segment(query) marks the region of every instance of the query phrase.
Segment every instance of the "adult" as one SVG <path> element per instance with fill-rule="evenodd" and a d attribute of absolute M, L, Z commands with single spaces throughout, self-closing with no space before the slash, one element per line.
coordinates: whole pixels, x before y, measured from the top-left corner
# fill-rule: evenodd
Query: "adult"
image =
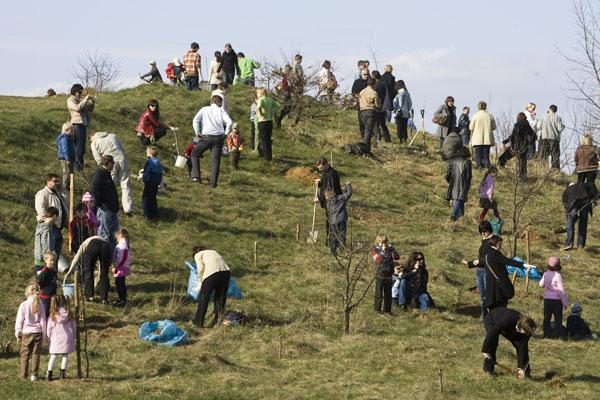
<path fill-rule="evenodd" d="M 375 132 L 375 126 L 377 117 L 377 113 L 381 106 L 377 92 L 374 89 L 375 79 L 371 77 L 368 77 L 367 82 L 367 87 L 359 93 L 359 114 L 364 126 L 364 132 L 362 138 L 362 142 L 368 146 L 368 150 L 370 151 L 372 137 Z"/>
<path fill-rule="evenodd" d="M 400 143 L 405 143 L 408 139 L 408 121 L 412 107 L 412 101 L 411 96 L 403 80 L 398 80 L 395 84 L 396 94 L 393 101 L 393 111 L 397 128 L 397 135 Z"/>
<path fill-rule="evenodd" d="M 405 310 L 409 304 L 423 313 L 427 312 L 432 302 L 432 300 L 427 288 L 428 282 L 428 272 L 426 268 L 425 258 L 422 252 L 412 252 L 403 267 L 401 275 L 401 280 L 398 301 L 399 305 Z"/>
<path fill-rule="evenodd" d="M 114 166 L 110 172 L 110 174 L 115 186 L 119 185 L 121 189 L 122 204 L 123 210 L 126 215 L 131 216 L 133 212 L 133 206 L 132 193 L 130 181 L 130 173 L 128 163 L 123 144 L 114 133 L 102 132 L 89 132 L 94 134 L 90 138 L 92 153 L 96 162 L 101 166 L 102 156 L 108 155 L 112 157 L 114 162 Z"/>
<path fill-rule="evenodd" d="M 456 127 L 457 123 L 456 110 L 454 103 L 455 99 L 451 96 L 447 96 L 444 102 L 434 113 L 433 118 L 433 122 L 438 125 L 437 129 L 437 133 L 440 138 L 440 150 L 442 147 L 445 139 L 452 129 Z"/>
<path fill-rule="evenodd" d="M 293 103 L 292 98 L 292 94 L 290 84 L 290 79 L 292 72 L 292 66 L 286 63 L 281 70 L 281 76 L 282 80 L 277 84 L 275 92 L 282 105 L 280 112 L 276 115 L 276 124 L 277 128 L 281 128 L 282 120 L 291 112 Z"/>
<path fill-rule="evenodd" d="M 218 69 L 218 72 L 222 72 L 223 76 L 223 82 L 228 85 L 233 84 L 236 73 L 239 77 L 240 73 L 240 69 L 236 52 L 233 49 L 231 43 L 226 43 Z"/>
<path fill-rule="evenodd" d="M 327 214 L 327 209 L 325 192 L 332 189 L 335 195 L 339 195 L 343 194 L 339 176 L 337 171 L 330 165 L 325 157 L 319 157 L 316 162 L 315 165 L 318 171 L 321 172 L 321 177 L 317 182 L 318 188 L 317 195 L 314 201 L 319 203 L 321 207 L 326 211 L 325 225 L 326 239 L 326 246 L 329 242 L 328 234 L 329 236 L 329 217 Z"/>
<path fill-rule="evenodd" d="M 175 128 L 172 126 L 168 126 L 160 121 L 160 112 L 158 100 L 150 99 L 146 108 L 140 116 L 134 129 L 141 144 L 147 146 L 155 143 L 156 142 L 167 133 L 167 128 L 174 132 Z"/>
<path fill-rule="evenodd" d="M 219 84 L 223 82 L 223 74 L 219 71 L 219 67 L 222 60 L 222 56 L 220 51 L 215 51 L 213 60 L 211 62 L 209 69 L 209 82 L 211 91 L 216 90 Z"/>
<path fill-rule="evenodd" d="M 472 177 L 472 164 L 470 158 L 470 153 L 467 147 L 463 146 L 457 153 L 448 163 L 448 167 L 445 179 L 449 184 L 446 199 L 453 202 L 450 218 L 453 222 L 464 215 L 464 206 L 468 199 L 468 193 L 470 188 Z"/>
<path fill-rule="evenodd" d="M 538 124 L 540 143 L 540 149 L 539 150 L 541 159 L 546 163 L 551 156 L 551 168 L 554 169 L 560 170 L 560 148 L 561 132 L 566 128 L 561 118 L 557 114 L 557 105 L 551 105 L 547 113 Z"/>
<path fill-rule="evenodd" d="M 577 183 L 584 183 L 588 182 L 593 185 L 595 185 L 595 180 L 598 173 L 598 169 L 600 153 L 600 149 L 593 145 L 593 141 L 591 135 L 585 135 L 580 146 L 576 150 L 574 160 L 576 165 Z"/>
<path fill-rule="evenodd" d="M 296 54 L 294 58 L 294 62 L 292 67 L 292 71 L 290 79 L 290 83 L 291 89 L 295 94 L 300 96 L 304 94 L 304 89 L 305 79 L 302 63 L 303 58 L 301 54 Z"/>
<path fill-rule="evenodd" d="M 267 96 L 267 92 L 265 88 L 261 87 L 256 89 L 257 104 L 256 109 L 256 121 L 259 137 L 259 144 L 258 151 L 262 158 L 268 161 L 272 161 L 272 141 L 273 119 L 280 107 L 278 103 L 271 97 Z"/>
<path fill-rule="evenodd" d="M 484 320 L 484 326 L 486 331 L 486 335 L 482 346 L 482 350 L 484 358 L 483 368 L 484 372 L 493 375 L 496 363 L 496 353 L 501 335 L 505 337 L 513 346 L 516 350 L 517 354 L 517 378 L 522 379 L 530 376 L 530 370 L 528 348 L 528 343 L 537 328 L 535 321 L 530 317 L 523 315 L 514 309 L 502 308 L 491 310 Z"/>
<path fill-rule="evenodd" d="M 255 75 L 254 70 L 260 68 L 260 63 L 250 58 L 245 56 L 244 52 L 237 52 L 238 61 L 240 83 L 253 87 L 255 86 Z"/>
<path fill-rule="evenodd" d="M 116 239 L 114 235 L 119 228 L 119 222 L 118 215 L 119 203 L 118 196 L 115 184 L 112 178 L 111 173 L 115 166 L 115 162 L 112 155 L 105 154 L 101 158 L 98 167 L 90 179 L 90 183 L 89 192 L 94 196 L 97 209 L 96 215 L 100 222 L 98 230 L 98 235 L 108 241 L 112 255 L 116 246 Z"/>
<path fill-rule="evenodd" d="M 485 255 L 487 254 L 489 246 L 488 240 L 493 236 L 493 228 L 491 224 L 487 219 L 479 223 L 478 230 L 482 240 L 478 251 L 478 255 L 477 259 L 470 261 L 462 260 L 462 263 L 467 265 L 470 268 L 476 268 L 476 286 L 480 295 L 481 319 L 482 319 L 487 315 L 488 311 L 484 305 L 485 301 L 486 266 L 485 261 Z"/>
<path fill-rule="evenodd" d="M 530 149 L 530 145 L 531 141 L 535 137 L 535 133 L 527 119 L 526 114 L 522 112 L 517 115 L 517 120 L 509 137 L 502 141 L 502 147 L 503 152 L 499 158 L 498 162 L 501 167 L 505 167 L 507 161 L 516 156 L 519 164 L 519 178 L 524 180 L 527 176 L 527 168 L 528 156 Z M 510 143 L 510 147 L 505 146 Z"/>
<path fill-rule="evenodd" d="M 356 107 L 357 111 L 359 127 L 359 133 L 361 138 L 364 137 L 365 126 L 362 118 L 361 117 L 361 112 L 359 102 L 359 96 L 362 91 L 367 87 L 368 77 L 369 79 L 369 74 L 368 70 L 362 70 L 360 74 L 359 78 L 354 81 L 351 89 L 351 93 L 356 103 Z"/>
<path fill-rule="evenodd" d="M 98 288 L 100 295 L 101 304 L 108 304 L 108 294 L 110 286 L 108 274 L 113 260 L 111 249 L 109 244 L 105 237 L 99 236 L 91 236 L 82 243 L 79 248 L 72 261 L 70 268 L 65 275 L 65 280 L 75 267 L 81 271 L 82 276 L 84 295 L 88 301 L 94 301 L 94 269 L 99 260 L 100 266 Z"/>
<path fill-rule="evenodd" d="M 229 114 L 229 109 L 228 104 L 227 93 L 229 86 L 229 85 L 224 82 L 220 82 L 217 86 L 217 88 L 211 92 L 211 97 L 217 95 L 222 97 L 222 109 Z"/>
<path fill-rule="evenodd" d="M 391 315 L 392 299 L 392 292 L 394 267 L 395 261 L 399 259 L 399 255 L 395 248 L 389 244 L 387 236 L 379 234 L 376 238 L 376 243 L 371 252 L 371 255 L 376 267 L 375 270 L 375 278 L 374 309 L 378 314 L 382 314 L 382 301 L 383 303 L 383 313 Z"/>
<path fill-rule="evenodd" d="M 68 207 L 66 203 L 66 199 L 63 198 L 59 190 L 60 186 L 60 178 L 57 174 L 51 173 L 46 175 L 44 188 L 38 191 L 35 196 L 35 201 L 36 219 L 38 223 L 44 223 L 44 217 L 49 207 L 55 207 L 58 211 L 58 216 L 54 223 L 59 230 L 68 227 Z"/>
<path fill-rule="evenodd" d="M 185 80 L 188 90 L 194 90 L 199 89 L 199 78 L 202 74 L 201 67 L 201 58 L 198 52 L 199 48 L 199 44 L 196 42 L 192 42 L 190 46 L 191 47 L 183 57 L 183 61 L 185 73 Z"/>
<path fill-rule="evenodd" d="M 526 106 L 524 112 L 525 116 L 533 131 L 536 135 L 529 139 L 528 144 L 527 158 L 531 159 L 535 157 L 536 151 L 536 146 L 538 126 L 538 122 L 535 111 L 536 107 L 536 103 L 529 102 Z"/>
<path fill-rule="evenodd" d="M 391 138 L 387 126 L 387 112 L 393 108 L 392 103 L 392 97 L 391 100 L 388 86 L 381 78 L 379 71 L 372 71 L 371 76 L 377 81 L 373 87 L 378 96 L 380 107 L 375 114 L 376 116 L 376 126 L 378 133 L 377 141 L 383 137 L 384 142 L 391 142 Z"/>
<path fill-rule="evenodd" d="M 445 139 L 442 146 L 440 155 L 442 160 L 445 161 L 449 160 L 457 156 L 460 150 L 464 147 L 463 140 L 459 132 L 460 132 L 458 127 L 454 127 L 450 132 Z"/>
<path fill-rule="evenodd" d="M 481 100 L 478 104 L 478 112 L 474 114 L 470 122 L 469 128 L 471 132 L 471 144 L 474 148 L 476 169 L 487 169 L 490 165 L 490 148 L 495 145 L 493 131 L 496 130 L 496 125 L 495 118 L 487 110 L 487 103 Z"/>
<path fill-rule="evenodd" d="M 567 225 L 566 227 L 567 235 L 564 246 L 562 250 L 570 250 L 574 247 L 575 225 L 578 221 L 578 229 L 577 248 L 584 248 L 586 244 L 587 234 L 587 227 L 588 217 L 592 212 L 593 201 L 598 197 L 594 185 L 579 183 L 570 183 L 563 193 L 562 200 L 566 213 Z"/>
<path fill-rule="evenodd" d="M 330 103 L 333 101 L 333 96 L 336 89 L 338 85 L 337 80 L 334 74 L 333 74 L 331 61 L 325 60 L 322 65 L 321 69 L 318 76 L 319 86 L 319 94 L 322 100 L 324 100 Z"/>
<path fill-rule="evenodd" d="M 509 301 L 514 295 L 514 288 L 509 278 L 506 268 L 508 264 L 519 268 L 523 268 L 525 264 L 520 261 L 510 259 L 506 257 L 501 253 L 502 243 L 502 238 L 495 235 L 488 239 L 488 250 L 484 258 L 486 273 L 486 281 L 485 285 L 486 289 L 484 306 L 489 310 L 500 307 L 507 307 Z"/>
<path fill-rule="evenodd" d="M 149 61 L 150 71 L 145 74 L 141 75 L 139 77 L 148 83 L 162 83 L 163 81 L 162 77 L 158 69 L 154 60 L 150 60 L 152 61 Z"/>
<path fill-rule="evenodd" d="M 225 262 L 222 256 L 217 252 L 200 245 L 193 248 L 193 255 L 196 265 L 199 279 L 201 283 L 198 305 L 193 324 L 201 329 L 204 325 L 204 321 L 211 295 L 214 296 L 214 318 L 210 324 L 210 328 L 223 319 L 227 297 L 227 293 L 231 276 L 230 269 Z"/>
<path fill-rule="evenodd" d="M 90 95 L 83 96 L 84 87 L 80 84 L 74 84 L 71 88 L 71 94 L 67 100 L 67 107 L 70 114 L 70 121 L 73 126 L 73 138 L 75 149 L 75 157 L 73 167 L 75 171 L 82 171 L 84 167 L 84 159 L 87 137 L 87 129 L 90 123 L 95 104 L 95 97 Z"/>
<path fill-rule="evenodd" d="M 469 127 L 470 125 L 470 119 L 469 115 L 470 109 L 468 106 L 463 107 L 463 111 L 458 119 L 457 125 L 460 131 L 460 135 L 464 146 L 468 146 L 470 142 L 471 131 Z"/>
<path fill-rule="evenodd" d="M 193 128 L 197 137 L 197 143 L 191 153 L 191 161 L 192 165 L 191 178 L 192 182 L 201 182 L 200 171 L 199 158 L 207 149 L 211 149 L 212 157 L 210 184 L 212 188 L 217 188 L 223 144 L 226 136 L 231 130 L 233 122 L 227 112 L 222 108 L 223 104 L 223 95 L 213 95 L 211 99 L 211 104 L 200 109 L 193 120 Z"/>
<path fill-rule="evenodd" d="M 384 110 L 387 112 L 387 121 L 391 121 L 392 117 L 393 105 L 393 101 L 397 93 L 395 76 L 392 74 L 393 68 L 391 65 L 388 64 L 384 66 L 384 72 L 381 76 L 381 81 L 386 85 L 387 89 L 387 98 L 383 105 Z"/>

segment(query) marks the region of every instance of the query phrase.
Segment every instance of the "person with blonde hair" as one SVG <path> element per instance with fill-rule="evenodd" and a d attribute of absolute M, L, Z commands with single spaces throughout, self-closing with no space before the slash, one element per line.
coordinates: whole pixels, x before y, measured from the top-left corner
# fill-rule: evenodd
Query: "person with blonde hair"
<path fill-rule="evenodd" d="M 593 145 L 592 137 L 588 134 L 586 134 L 583 139 L 581 145 L 576 150 L 574 158 L 576 166 L 577 179 L 577 183 L 584 183 L 589 182 L 595 185 L 595 180 L 597 175 L 600 155 L 600 149 Z"/>
<path fill-rule="evenodd" d="M 487 103 L 481 100 L 478 104 L 479 111 L 473 115 L 469 127 L 471 134 L 471 144 L 474 150 L 476 168 L 481 169 L 486 169 L 490 167 L 490 148 L 495 145 L 494 136 L 493 132 L 496 130 L 496 122 L 494 116 L 487 111 Z"/>
<path fill-rule="evenodd" d="M 61 133 L 57 136 L 56 141 L 58 155 L 58 159 L 60 163 L 62 172 L 62 187 L 68 191 L 70 187 L 70 176 L 73 172 L 73 163 L 75 159 L 75 151 L 73 141 L 73 124 L 70 122 L 65 122 L 62 126 Z"/>
<path fill-rule="evenodd" d="M 272 161 L 272 140 L 273 118 L 280 106 L 274 99 L 268 96 L 265 87 L 259 87 L 256 91 L 257 100 L 256 115 L 256 119 L 259 136 L 259 144 L 258 151 L 262 158 L 268 161 Z"/>
<path fill-rule="evenodd" d="M 15 333 L 20 349 L 20 378 L 27 379 L 29 375 L 29 363 L 31 358 L 32 366 L 30 379 L 34 381 L 38 380 L 39 367 L 41 350 L 43 341 L 46 336 L 46 311 L 44 305 L 40 302 L 36 283 L 30 283 L 25 290 L 26 300 L 20 304 L 17 312 L 15 326 Z"/>
<path fill-rule="evenodd" d="M 522 112 L 525 114 L 527 122 L 528 122 L 534 133 L 536 133 L 538 129 L 537 124 L 538 126 L 538 121 L 536 115 L 536 104 L 530 101 L 526 106 L 525 110 Z M 537 135 L 535 135 L 529 139 L 528 144 L 527 159 L 531 159 L 535 156 L 536 152 L 536 147 Z"/>
<path fill-rule="evenodd" d="M 54 365 L 58 357 L 61 356 L 60 372 L 59 379 L 66 379 L 66 372 L 68 361 L 68 354 L 75 351 L 75 320 L 72 315 L 70 309 L 69 299 L 62 294 L 58 294 L 52 298 L 50 305 L 50 313 L 47 324 L 47 333 L 49 344 L 49 349 L 50 357 L 46 374 L 46 380 L 49 381 L 53 380 L 53 373 Z"/>
<path fill-rule="evenodd" d="M 375 245 L 371 252 L 371 256 L 376 266 L 375 275 L 375 290 L 374 309 L 378 314 L 382 314 L 382 301 L 383 303 L 383 313 L 391 315 L 393 278 L 394 268 L 395 261 L 399 260 L 399 255 L 393 246 L 391 246 L 386 235 L 382 234 L 377 234 Z"/>

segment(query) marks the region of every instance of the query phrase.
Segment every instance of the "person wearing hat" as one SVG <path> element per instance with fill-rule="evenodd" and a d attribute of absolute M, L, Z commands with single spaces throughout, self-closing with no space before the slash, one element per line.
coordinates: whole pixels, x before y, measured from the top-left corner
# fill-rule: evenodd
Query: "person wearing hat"
<path fill-rule="evenodd" d="M 172 62 L 168 64 L 165 71 L 166 75 L 170 82 L 174 85 L 183 84 L 183 81 L 185 69 L 181 63 L 179 58 L 174 58 Z"/>
<path fill-rule="evenodd" d="M 161 83 L 163 82 L 162 77 L 158 69 L 154 60 L 150 60 L 149 63 L 150 67 L 150 71 L 144 75 L 140 75 L 140 78 L 149 83 L 157 83 L 157 82 Z"/>
<path fill-rule="evenodd" d="M 592 332 L 589 326 L 586 322 L 581 316 L 582 310 L 582 306 L 578 303 L 574 303 L 571 307 L 571 315 L 567 319 L 567 328 L 569 339 L 576 340 L 595 339 L 596 335 L 592 333 Z"/>
<path fill-rule="evenodd" d="M 544 309 L 543 330 L 544 338 L 559 338 L 564 336 L 563 328 L 562 324 L 563 320 L 563 308 L 566 310 L 569 304 L 567 294 L 565 293 L 562 275 L 560 274 L 561 266 L 560 259 L 555 256 L 551 256 L 548 260 L 547 265 L 548 269 L 543 275 L 538 285 L 544 289 Z M 551 322 L 552 317 L 554 317 L 554 329 L 552 329 Z"/>
<path fill-rule="evenodd" d="M 240 154 L 244 147 L 245 146 L 244 139 L 239 130 L 239 123 L 235 122 L 232 126 L 232 131 L 227 137 L 227 146 L 232 166 L 234 169 L 238 169 Z"/>
<path fill-rule="evenodd" d="M 211 99 L 211 104 L 200 109 L 193 120 L 193 128 L 197 137 L 195 146 L 191 153 L 192 172 L 191 173 L 191 182 L 201 182 L 199 159 L 206 149 L 211 149 L 212 158 L 210 184 L 212 188 L 216 188 L 219 175 L 221 155 L 225 137 L 231 130 L 233 122 L 230 116 L 223 108 L 223 95 L 219 94 L 214 94 Z"/>

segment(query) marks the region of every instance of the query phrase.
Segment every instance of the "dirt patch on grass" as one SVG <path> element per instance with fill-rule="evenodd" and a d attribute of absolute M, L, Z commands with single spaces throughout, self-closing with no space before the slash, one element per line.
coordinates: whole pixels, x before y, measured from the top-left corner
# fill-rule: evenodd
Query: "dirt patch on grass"
<path fill-rule="evenodd" d="M 320 177 L 311 168 L 305 167 L 293 167 L 286 171 L 285 176 L 286 179 L 291 179 L 299 181 L 304 183 L 308 185 L 314 185 L 314 181 Z"/>

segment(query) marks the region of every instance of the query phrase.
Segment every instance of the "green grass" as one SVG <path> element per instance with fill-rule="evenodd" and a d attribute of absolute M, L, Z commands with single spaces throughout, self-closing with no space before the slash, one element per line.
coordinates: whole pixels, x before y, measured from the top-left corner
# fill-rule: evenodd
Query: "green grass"
<path fill-rule="evenodd" d="M 170 134 L 159 142 L 168 190 L 158 195 L 161 220 L 153 225 L 140 218 L 142 183 L 133 182 L 136 216 L 120 220 L 132 233 L 133 274 L 128 280 L 131 307 L 121 310 L 88 304 L 90 375 L 89 380 L 31 384 L 18 379 L 18 357 L 13 332 L 14 316 L 26 283 L 31 279 L 34 220 L 33 198 L 47 172 L 60 170 L 53 141 L 66 118 L 65 97 L 45 98 L 0 97 L 0 182 L 0 224 L 2 268 L 0 272 L 0 343 L 10 342 L 10 352 L 0 357 L 0 377 L 4 399 L 109 398 L 302 399 L 350 398 L 478 399 L 483 398 L 594 399 L 600 380 L 597 342 L 571 343 L 543 340 L 537 336 L 531 342 L 532 380 L 521 382 L 501 371 L 497 379 L 488 379 L 481 371 L 481 345 L 483 329 L 477 317 L 478 296 L 466 290 L 474 284 L 473 272 L 460 265 L 460 258 L 475 257 L 479 243 L 474 218 L 478 214 L 476 188 L 483 174 L 476 171 L 466 217 L 453 224 L 448 222 L 449 209 L 443 203 L 445 165 L 433 154 L 423 155 L 388 145 L 376 151 L 384 163 L 344 155 L 338 147 L 355 139 L 355 113 L 333 110 L 329 121 L 307 121 L 299 130 L 286 126 L 274 134 L 274 161 L 268 165 L 252 153 L 243 153 L 239 171 L 233 171 L 223 158 L 218 189 L 189 184 L 185 172 L 172 167 Z M 329 269 L 332 260 L 320 243 L 317 248 L 305 244 L 312 217 L 312 186 L 284 176 L 291 167 L 311 166 L 316 156 L 332 152 L 343 182 L 350 180 L 356 191 L 349 204 L 353 237 L 372 241 L 378 232 L 385 232 L 403 254 L 416 249 L 424 251 L 430 271 L 430 291 L 440 308 L 421 320 L 416 314 L 397 312 L 393 318 L 378 317 L 373 314 L 371 293 L 352 316 L 351 335 L 342 336 L 341 302 L 334 274 Z M 180 127 L 180 149 L 192 137 L 191 118 L 208 100 L 208 94 L 150 85 L 99 96 L 93 128 L 116 133 L 125 143 L 132 171 L 142 167 L 145 155 L 132 130 L 149 97 L 159 99 L 163 120 Z M 243 327 L 224 327 L 198 332 L 190 328 L 196 304 L 182 300 L 187 280 L 186 259 L 191 259 L 191 247 L 204 242 L 224 255 L 246 298 L 228 301 L 228 310 L 240 310 L 251 318 Z M 600 230 L 591 223 L 588 249 L 569 253 L 569 259 L 563 258 L 565 283 L 571 299 L 584 305 L 584 316 L 596 330 L 600 326 L 598 285 L 600 276 L 598 261 Z M 525 211 L 533 222 L 532 263 L 542 266 L 544 258 L 556 254 L 564 237 L 551 232 L 564 222 L 560 199 L 565 177 L 556 177 Z M 191 345 L 167 349 L 143 343 L 136 336 L 142 321 L 172 318 L 189 331 Z M 534 283 L 526 297 L 520 280 L 512 306 L 542 320 L 541 292 Z M 247 135 L 250 92 L 236 87 L 230 101 L 234 119 L 240 121 L 243 133 Z M 509 343 L 502 339 L 498 359 L 511 367 L 517 363 Z M 497 187 L 501 207 L 508 202 L 507 177 L 500 176 Z M 561 385 L 544 380 L 544 372 L 558 370 L 563 377 Z M 76 177 L 77 189 L 81 191 L 93 168 Z M 439 393 L 437 372 L 443 370 L 444 392 Z M 253 242 L 258 242 L 258 264 L 253 263 Z M 295 224 L 301 224 L 301 241 L 295 241 Z M 317 228 L 323 236 L 323 215 L 319 211 Z M 208 158 L 201 161 L 205 179 L 208 169 Z M 68 373 L 75 376 L 74 354 Z M 438 145 L 429 142 L 430 153 Z M 42 357 L 42 371 L 48 358 Z"/>

